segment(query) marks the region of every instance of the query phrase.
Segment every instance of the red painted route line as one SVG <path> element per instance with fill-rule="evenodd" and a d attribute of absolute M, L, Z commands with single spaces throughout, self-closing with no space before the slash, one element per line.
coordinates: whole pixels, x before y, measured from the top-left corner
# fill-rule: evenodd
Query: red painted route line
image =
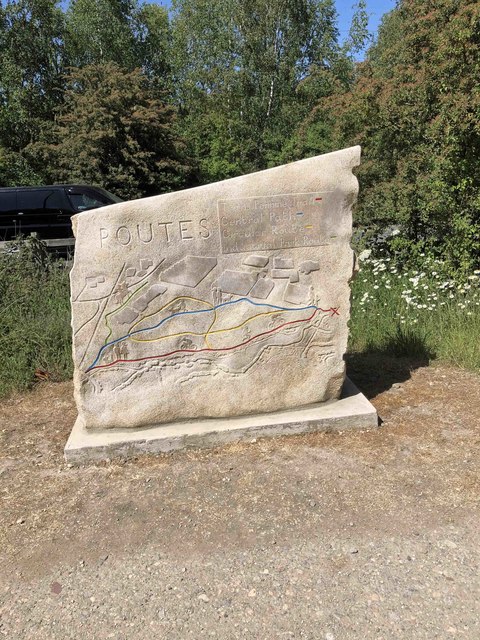
<path fill-rule="evenodd" d="M 102 369 L 110 367 L 120 363 L 131 363 L 158 359 L 174 355 L 178 353 L 190 353 L 213 352 L 227 352 L 246 345 L 254 340 L 258 338 L 275 332 L 287 326 L 309 321 L 322 309 L 315 309 L 311 316 L 307 318 L 299 320 L 291 321 L 285 323 L 268 331 L 256 335 L 242 343 L 229 347 L 216 349 L 212 348 L 194 349 L 182 349 L 171 351 L 171 352 L 154 356 L 147 356 L 142 358 L 132 359 L 118 359 L 110 363 L 102 365 L 98 365 L 87 370 L 87 372 L 98 369 Z M 327 310 L 333 312 L 332 315 L 338 315 L 337 309 L 332 309 Z"/>

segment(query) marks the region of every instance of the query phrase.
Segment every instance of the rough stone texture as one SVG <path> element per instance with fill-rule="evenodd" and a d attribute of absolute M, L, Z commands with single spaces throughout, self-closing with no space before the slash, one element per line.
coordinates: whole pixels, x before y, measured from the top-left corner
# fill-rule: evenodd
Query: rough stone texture
<path fill-rule="evenodd" d="M 71 274 L 74 342 L 75 396 L 81 421 L 87 429 L 128 427 L 135 428 L 197 418 L 236 416 L 290 409 L 339 397 L 345 374 L 343 356 L 347 345 L 350 285 L 354 261 L 350 245 L 352 208 L 359 185 L 351 170 L 360 163 L 359 146 L 292 164 L 198 188 L 119 204 L 74 216 L 76 242 L 75 263 Z M 283 268 L 286 277 L 278 277 Z"/>
<path fill-rule="evenodd" d="M 289 435 L 295 435 L 317 431 L 343 431 L 349 429 L 369 429 L 378 427 L 378 416 L 375 408 L 347 377 L 341 398 L 330 402 L 318 403 L 294 410 L 268 413 L 223 419 L 206 419 L 195 421 L 179 422 L 141 429 L 129 430 L 86 430 L 80 417 L 77 419 L 64 451 L 66 462 L 81 464 L 116 459 L 125 459 L 142 454 L 166 453 L 186 448 L 201 448 L 214 447 L 232 442 L 250 440 L 257 437 Z"/>

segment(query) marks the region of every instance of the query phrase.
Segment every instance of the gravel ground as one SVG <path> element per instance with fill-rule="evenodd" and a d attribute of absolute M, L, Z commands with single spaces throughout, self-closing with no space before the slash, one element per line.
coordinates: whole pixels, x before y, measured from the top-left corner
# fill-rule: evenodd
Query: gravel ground
<path fill-rule="evenodd" d="M 479 515 L 480 477 L 480 377 L 457 369 L 409 362 L 359 358 L 350 359 L 352 379 L 370 396 L 384 421 L 380 430 L 271 439 L 200 452 L 191 451 L 112 464 L 74 468 L 63 463 L 62 450 L 75 416 L 70 384 L 43 384 L 31 393 L 0 403 L 0 636 L 17 639 L 134 639 L 222 638 L 348 640 L 480 638 Z"/>

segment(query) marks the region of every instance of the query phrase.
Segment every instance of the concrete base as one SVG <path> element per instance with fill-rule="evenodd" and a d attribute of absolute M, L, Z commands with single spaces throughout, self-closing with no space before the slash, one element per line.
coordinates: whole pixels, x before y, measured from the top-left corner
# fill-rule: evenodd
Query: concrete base
<path fill-rule="evenodd" d="M 212 447 L 236 441 L 248 440 L 252 438 L 299 434 L 317 431 L 339 431 L 349 429 L 362 429 L 377 428 L 378 418 L 375 408 L 347 377 L 340 399 L 285 411 L 228 418 L 206 419 L 171 423 L 139 429 L 113 429 L 98 431 L 85 429 L 80 419 L 76 421 L 66 445 L 64 453 L 67 462 L 77 464 L 109 460 L 116 458 L 124 459 L 142 454 L 164 453 L 186 448 L 203 448 Z"/>

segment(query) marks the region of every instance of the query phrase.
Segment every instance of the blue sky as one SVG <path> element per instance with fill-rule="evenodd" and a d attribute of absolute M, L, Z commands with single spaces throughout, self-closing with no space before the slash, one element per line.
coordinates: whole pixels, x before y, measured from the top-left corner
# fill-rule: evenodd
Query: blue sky
<path fill-rule="evenodd" d="M 396 0 L 367 0 L 367 10 L 369 14 L 369 30 L 376 35 L 377 30 L 382 16 L 387 12 L 393 9 L 396 4 Z M 339 28 L 342 39 L 347 35 L 353 12 L 354 0 L 336 0 L 337 11 L 339 16 Z"/>

